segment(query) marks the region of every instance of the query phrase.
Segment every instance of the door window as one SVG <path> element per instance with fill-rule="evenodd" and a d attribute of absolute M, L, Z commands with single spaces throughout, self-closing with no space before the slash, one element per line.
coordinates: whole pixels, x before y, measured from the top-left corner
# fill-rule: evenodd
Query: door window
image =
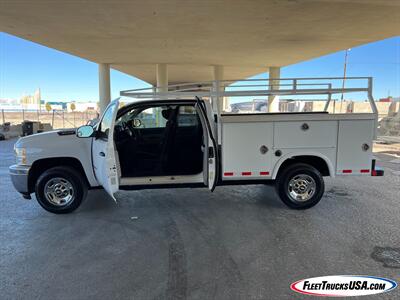
<path fill-rule="evenodd" d="M 122 123 L 127 123 L 132 125 L 132 127 L 139 128 L 165 128 L 168 120 L 167 112 L 169 110 L 173 107 L 161 106 L 156 107 L 151 107 L 143 109 L 144 108 L 137 108 L 130 111 L 123 115 L 117 120 L 116 125 L 120 125 Z"/>
<path fill-rule="evenodd" d="M 199 126 L 199 118 L 197 113 L 194 107 L 192 106 L 180 106 L 179 109 L 179 113 L 177 116 L 177 121 L 178 127 L 195 127 Z"/>
<path fill-rule="evenodd" d="M 166 107 L 152 107 L 144 110 L 139 113 L 135 118 L 136 119 L 140 119 L 141 123 L 140 127 L 143 128 L 162 128 L 166 126 L 166 122 L 169 121 L 164 117 L 163 116 L 163 110 L 166 110 Z"/>
<path fill-rule="evenodd" d="M 115 104 L 109 106 L 104 114 L 102 119 L 99 125 L 98 130 L 98 138 L 105 140 L 108 140 L 109 133 L 112 122 L 113 115 L 114 109 Z"/>

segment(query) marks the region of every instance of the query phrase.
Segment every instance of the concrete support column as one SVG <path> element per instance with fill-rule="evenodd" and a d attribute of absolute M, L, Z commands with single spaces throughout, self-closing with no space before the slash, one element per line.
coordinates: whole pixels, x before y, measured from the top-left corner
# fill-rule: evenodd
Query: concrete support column
<path fill-rule="evenodd" d="M 280 67 L 269 67 L 269 78 L 272 79 L 279 79 L 277 80 L 270 80 L 269 83 L 269 88 L 275 90 L 279 89 L 280 77 Z M 268 98 L 268 112 L 279 112 L 279 96 L 271 95 Z"/>
<path fill-rule="evenodd" d="M 167 92 L 168 90 L 168 65 L 166 64 L 157 64 L 156 67 L 156 73 L 157 87 L 157 91 L 160 92 Z"/>
<path fill-rule="evenodd" d="M 219 65 L 213 67 L 213 76 L 214 80 L 218 81 L 222 81 L 224 78 L 224 67 Z M 219 97 L 218 101 L 219 103 L 219 107 L 221 111 L 221 112 L 226 110 L 228 105 L 228 99 L 225 97 Z M 220 86 L 217 87 L 220 92 L 224 92 L 224 87 Z"/>
<path fill-rule="evenodd" d="M 156 78 L 157 82 L 156 91 L 159 92 L 163 93 L 164 92 L 168 92 L 168 65 L 166 64 L 157 64 L 156 67 Z M 155 112 L 156 121 L 156 125 L 159 126 L 165 126 L 167 121 L 162 115 L 161 110 L 159 110 Z"/>
<path fill-rule="evenodd" d="M 102 114 L 107 106 L 110 102 L 111 101 L 110 86 L 110 65 L 106 63 L 100 63 L 99 66 L 99 102 L 100 114 Z"/>

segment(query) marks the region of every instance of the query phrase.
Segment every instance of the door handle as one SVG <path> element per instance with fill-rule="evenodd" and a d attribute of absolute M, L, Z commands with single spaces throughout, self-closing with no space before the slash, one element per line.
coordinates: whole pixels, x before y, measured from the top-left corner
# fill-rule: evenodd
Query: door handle
<path fill-rule="evenodd" d="M 208 157 L 210 158 L 214 158 L 214 151 L 213 147 L 209 147 L 208 150 Z"/>
<path fill-rule="evenodd" d="M 105 157 L 105 153 L 102 151 L 98 153 L 100 154 L 99 155 L 103 157 Z"/>

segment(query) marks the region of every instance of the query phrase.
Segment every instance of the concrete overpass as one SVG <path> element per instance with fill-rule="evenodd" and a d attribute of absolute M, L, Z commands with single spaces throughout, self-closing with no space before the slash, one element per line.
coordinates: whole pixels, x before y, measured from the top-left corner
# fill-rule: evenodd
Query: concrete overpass
<path fill-rule="evenodd" d="M 268 71 L 273 78 L 279 78 L 280 67 L 296 63 L 348 48 L 400 34 L 400 1 L 396 0 L 239 0 L 203 0 L 93 1 L 39 0 L 35 1 L 5 0 L 0 3 L 0 30 L 46 46 L 84 58 L 99 64 L 100 102 L 103 108 L 110 99 L 110 67 L 137 77 L 161 88 L 169 83 L 242 78 Z"/>

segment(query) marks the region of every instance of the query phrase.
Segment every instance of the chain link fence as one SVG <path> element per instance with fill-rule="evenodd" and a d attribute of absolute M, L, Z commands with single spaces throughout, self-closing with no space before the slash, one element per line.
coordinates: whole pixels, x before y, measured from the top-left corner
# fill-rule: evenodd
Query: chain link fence
<path fill-rule="evenodd" d="M 53 110 L 49 111 L 33 110 L 13 110 L 1 109 L 1 119 L 2 124 L 9 123 L 11 125 L 15 125 L 20 124 L 24 121 L 28 121 L 39 122 L 43 124 L 50 124 L 53 129 L 69 128 L 73 128 L 78 127 L 85 124 L 90 120 L 94 119 L 98 116 L 97 112 L 93 110 L 89 110 L 82 112 L 74 112 L 63 110 Z"/>

